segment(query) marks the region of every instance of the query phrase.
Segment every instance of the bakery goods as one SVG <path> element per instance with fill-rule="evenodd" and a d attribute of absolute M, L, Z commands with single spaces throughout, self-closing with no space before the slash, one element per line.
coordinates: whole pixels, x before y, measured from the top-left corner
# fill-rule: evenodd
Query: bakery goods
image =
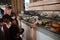
<path fill-rule="evenodd" d="M 58 32 L 58 30 L 60 29 L 56 28 L 51 27 L 51 31 L 54 32 Z"/>
<path fill-rule="evenodd" d="M 58 28 L 60 27 L 60 24 L 57 22 L 53 23 L 52 22 L 52 26 Z"/>

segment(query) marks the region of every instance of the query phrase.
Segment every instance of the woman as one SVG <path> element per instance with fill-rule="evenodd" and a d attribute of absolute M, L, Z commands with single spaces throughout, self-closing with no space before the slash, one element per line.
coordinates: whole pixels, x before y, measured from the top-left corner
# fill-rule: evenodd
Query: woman
<path fill-rule="evenodd" d="M 10 40 L 22 40 L 22 38 L 20 36 L 19 28 L 18 27 L 18 23 L 16 19 L 15 18 L 12 22 L 12 24 L 10 28 Z"/>
<path fill-rule="evenodd" d="M 2 26 L 3 22 L 2 24 L 2 19 L 0 19 L 0 40 L 4 40 L 3 28 Z"/>
<path fill-rule="evenodd" d="M 3 16 L 3 22 L 4 20 L 3 27 L 4 32 L 5 40 L 9 40 L 10 32 L 9 27 L 10 29 L 11 25 L 12 18 L 7 14 Z"/>
<path fill-rule="evenodd" d="M 4 15 L 5 14 L 11 15 L 11 10 L 12 12 L 11 6 L 7 5 L 4 11 Z"/>

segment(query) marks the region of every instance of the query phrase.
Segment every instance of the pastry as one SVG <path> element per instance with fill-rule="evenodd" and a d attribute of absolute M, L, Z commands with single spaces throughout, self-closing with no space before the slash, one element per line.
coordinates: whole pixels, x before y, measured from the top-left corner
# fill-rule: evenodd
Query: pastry
<path fill-rule="evenodd" d="M 52 23 L 53 28 L 54 27 L 58 27 L 59 29 L 60 25 L 59 23 Z"/>
<path fill-rule="evenodd" d="M 39 25 L 42 25 L 44 23 L 42 22 L 44 21 L 40 20 L 38 21 Z"/>
<path fill-rule="evenodd" d="M 58 30 L 60 29 L 56 28 L 51 27 L 51 31 L 54 32 L 58 32 Z"/>
<path fill-rule="evenodd" d="M 52 27 L 51 23 L 47 24 L 46 24 L 45 28 L 51 28 Z"/>

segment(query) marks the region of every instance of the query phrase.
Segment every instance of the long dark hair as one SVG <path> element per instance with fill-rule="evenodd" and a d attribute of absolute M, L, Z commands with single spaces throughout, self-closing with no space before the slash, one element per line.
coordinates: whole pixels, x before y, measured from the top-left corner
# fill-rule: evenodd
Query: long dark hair
<path fill-rule="evenodd" d="M 4 14 L 2 18 L 4 22 L 4 19 L 7 19 L 11 21 L 11 23 L 13 19 L 7 14 L 5 14 L 5 16 Z"/>

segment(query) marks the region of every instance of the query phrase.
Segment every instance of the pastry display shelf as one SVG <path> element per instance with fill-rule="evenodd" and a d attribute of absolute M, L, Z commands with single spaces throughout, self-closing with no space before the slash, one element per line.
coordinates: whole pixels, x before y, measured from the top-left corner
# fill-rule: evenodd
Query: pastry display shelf
<path fill-rule="evenodd" d="M 45 20 L 43 19 L 48 19 L 52 21 L 53 22 L 59 22 L 60 21 L 60 17 L 56 18 L 51 18 L 43 16 L 41 16 L 38 18 Z"/>
<path fill-rule="evenodd" d="M 29 13 L 26 13 L 26 15 L 34 16 L 38 16 L 40 20 L 41 19 L 47 19 L 52 21 L 53 22 L 59 22 L 60 21 L 60 17 L 56 17 L 54 18 L 52 17 L 40 16 L 40 14 L 38 13 L 35 14 L 35 11 L 25 11 Z M 43 12 L 46 11 L 46 10 L 43 10 Z M 39 11 L 41 11 L 40 9 Z M 51 9 L 50 11 L 52 11 Z M 38 12 L 38 11 L 37 10 L 37 12 Z M 49 11 L 47 11 L 47 12 L 48 12 Z"/>

